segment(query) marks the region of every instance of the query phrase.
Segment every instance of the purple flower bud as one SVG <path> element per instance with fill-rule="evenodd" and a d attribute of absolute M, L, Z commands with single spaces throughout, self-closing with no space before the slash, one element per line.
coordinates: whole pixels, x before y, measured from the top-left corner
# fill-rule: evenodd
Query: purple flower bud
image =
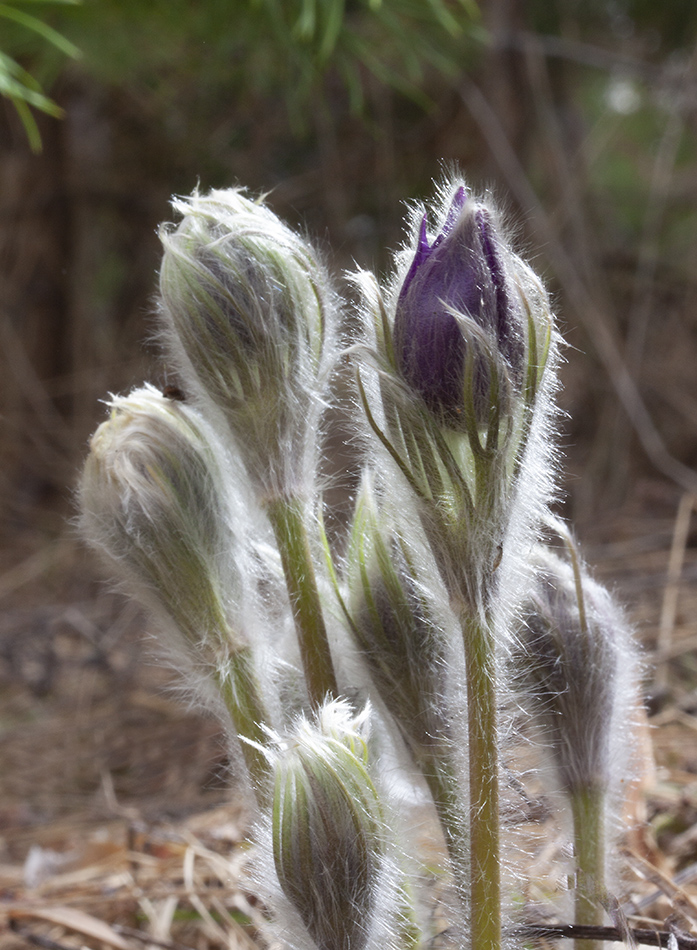
<path fill-rule="evenodd" d="M 466 359 L 468 347 L 475 346 L 472 387 L 475 415 L 480 425 L 486 422 L 492 400 L 492 351 L 497 366 L 502 364 L 514 384 L 521 383 L 524 353 L 521 313 L 506 272 L 506 260 L 512 255 L 500 242 L 487 209 L 467 197 L 464 187 L 460 186 L 455 192 L 440 232 L 430 244 L 426 228 L 426 215 L 422 220 L 415 255 L 402 284 L 397 301 L 394 326 L 394 344 L 398 368 L 405 381 L 422 396 L 429 408 L 444 425 L 464 429 Z M 469 320 L 474 324 L 470 334 L 465 326 Z"/>

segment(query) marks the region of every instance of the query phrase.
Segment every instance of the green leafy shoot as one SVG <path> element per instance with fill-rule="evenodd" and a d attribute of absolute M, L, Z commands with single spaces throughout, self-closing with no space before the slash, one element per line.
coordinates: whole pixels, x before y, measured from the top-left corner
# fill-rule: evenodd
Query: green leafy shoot
<path fill-rule="evenodd" d="M 0 51 L 0 93 L 11 100 L 24 127 L 31 149 L 35 153 L 40 152 L 42 145 L 39 129 L 31 110 L 32 107 L 57 118 L 62 117 L 63 111 L 56 103 L 43 93 L 39 82 L 12 57 Z M 75 59 L 80 57 L 80 50 L 63 35 L 37 17 L 6 3 L 0 3 L 0 17 L 14 22 L 36 34 L 68 57 Z M 15 3 L 34 3 L 38 2 L 65 5 L 77 5 L 81 0 L 15 0 Z"/>

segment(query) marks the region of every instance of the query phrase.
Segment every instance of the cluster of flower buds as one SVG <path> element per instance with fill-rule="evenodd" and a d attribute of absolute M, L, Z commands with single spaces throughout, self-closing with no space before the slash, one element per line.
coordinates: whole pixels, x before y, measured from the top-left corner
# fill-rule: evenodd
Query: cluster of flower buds
<path fill-rule="evenodd" d="M 207 679 L 239 738 L 273 856 L 269 897 L 279 932 L 300 950 L 418 950 L 432 937 L 418 926 L 410 874 L 399 857 L 417 840 L 389 825 L 390 797 L 401 783 L 375 780 L 382 763 L 409 783 L 411 800 L 429 804 L 442 829 L 455 885 L 457 922 L 471 950 L 500 950 L 502 942 L 500 759 L 505 691 L 516 690 L 537 720 L 574 817 L 576 856 L 581 880 L 578 922 L 594 923 L 594 901 L 603 886 L 614 724 L 623 720 L 636 672 L 626 624 L 606 593 L 588 578 L 574 550 L 566 561 L 538 545 L 553 480 L 552 428 L 557 340 L 546 293 L 532 270 L 512 251 L 491 202 L 476 199 L 459 179 L 444 184 L 431 207 L 413 210 L 410 238 L 385 288 L 369 273 L 354 276 L 363 293 L 361 341 L 338 353 L 340 300 L 312 246 L 241 189 L 218 190 L 174 201 L 181 222 L 161 229 L 164 254 L 160 277 L 162 334 L 170 365 L 180 374 L 187 401 L 171 400 L 150 387 L 110 401 L 110 417 L 93 437 L 80 491 L 83 533 L 160 621 L 163 640 L 184 659 L 184 675 Z M 330 377 L 347 355 L 354 365 L 363 472 L 352 524 L 334 550 L 323 533 L 316 469 Z M 368 718 L 375 722 L 380 755 L 368 740 Z"/>

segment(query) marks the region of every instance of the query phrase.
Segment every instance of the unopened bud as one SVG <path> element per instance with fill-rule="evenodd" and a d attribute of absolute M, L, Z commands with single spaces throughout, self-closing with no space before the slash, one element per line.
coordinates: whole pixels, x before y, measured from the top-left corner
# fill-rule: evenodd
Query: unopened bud
<path fill-rule="evenodd" d="M 261 201 L 250 199 L 241 189 L 226 189 L 174 201 L 174 209 L 184 217 L 178 226 L 163 226 L 159 234 L 165 249 L 160 278 L 164 331 L 170 347 L 184 375 L 192 378 L 194 389 L 207 395 L 224 415 L 251 476 L 266 490 L 299 475 L 307 456 L 308 435 L 318 417 L 329 338 L 327 319 L 333 300 L 326 273 L 310 245 L 282 223 Z"/>
<path fill-rule="evenodd" d="M 429 567 L 427 550 L 416 538 L 410 543 L 397 529 L 388 509 L 382 512 L 370 478 L 366 476 L 356 509 L 348 557 L 349 610 L 350 625 L 379 696 L 394 717 L 409 746 L 418 759 L 438 748 L 449 735 L 446 695 L 448 652 L 446 634 L 428 581 L 436 582 L 434 569 Z"/>
<path fill-rule="evenodd" d="M 275 768 L 276 776 L 273 821 L 273 846 L 275 866 L 280 884 L 319 950 L 362 950 L 370 929 L 384 847 L 383 819 L 379 798 L 369 774 L 365 727 L 366 713 L 355 717 L 346 701 L 332 701 L 318 711 L 316 724 L 302 720 L 278 756 Z"/>
<path fill-rule="evenodd" d="M 428 238 L 426 214 L 421 219 L 412 260 L 399 289 L 394 317 L 394 348 L 397 367 L 405 382 L 420 395 L 442 425 L 463 431 L 467 426 L 466 414 L 473 411 L 476 425 L 487 425 L 493 411 L 505 410 L 512 394 L 521 392 L 525 381 L 527 310 L 521 295 L 528 269 L 500 238 L 490 209 L 467 195 L 463 184 L 451 189 L 441 212 L 441 227 L 434 238 Z"/>
<path fill-rule="evenodd" d="M 570 563 L 540 545 L 535 558 L 539 571 L 534 590 L 528 602 L 521 632 L 523 650 L 516 664 L 520 679 L 534 714 L 544 731 L 544 745 L 550 750 L 562 790 L 574 793 L 580 790 L 607 789 L 616 764 L 613 759 L 631 744 L 631 736 L 626 732 L 628 713 L 635 709 L 636 697 L 633 693 L 636 662 L 627 621 L 608 591 L 592 579 L 578 561 Z"/>
<path fill-rule="evenodd" d="M 114 397 L 110 403 L 110 417 L 94 433 L 80 486 L 81 530 L 87 541 L 108 559 L 113 569 L 161 619 L 169 619 L 189 643 L 195 646 L 227 635 L 226 593 L 234 579 L 230 550 L 232 540 L 224 493 L 220 459 L 207 426 L 193 407 L 164 397 L 152 387 L 147 386 L 124 397 Z"/>

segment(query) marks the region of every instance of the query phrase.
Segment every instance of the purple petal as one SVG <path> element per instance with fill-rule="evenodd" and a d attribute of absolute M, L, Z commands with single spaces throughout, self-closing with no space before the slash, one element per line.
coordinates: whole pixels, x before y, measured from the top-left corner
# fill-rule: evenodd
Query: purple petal
<path fill-rule="evenodd" d="M 459 428 L 463 425 L 465 366 L 468 344 L 465 339 L 457 314 L 475 321 L 490 337 L 517 376 L 521 374 L 524 351 L 517 308 L 512 309 L 504 262 L 488 212 L 483 208 L 468 206 L 465 188 L 461 186 L 454 193 L 441 230 L 430 246 L 428 241 L 425 217 L 421 222 L 416 251 L 397 299 L 394 326 L 394 348 L 400 375 L 414 391 L 419 393 L 432 411 L 447 425 Z M 474 355 L 472 394 L 477 418 L 485 422 L 491 406 L 490 387 L 492 383 L 490 362 L 483 352 Z"/>
<path fill-rule="evenodd" d="M 518 331 L 517 321 L 512 320 L 511 305 L 506 285 L 504 270 L 497 250 L 495 238 L 493 234 L 490 216 L 486 209 L 479 209 L 476 213 L 476 220 L 480 233 L 483 251 L 496 296 L 495 326 L 499 345 L 502 351 L 515 371 L 519 371 L 523 355 L 522 344 Z"/>
<path fill-rule="evenodd" d="M 427 235 L 427 217 L 424 215 L 421 222 L 418 244 L 414 258 L 406 275 L 400 293 L 400 298 L 405 294 L 416 272 L 428 258 L 431 252 Z"/>
<path fill-rule="evenodd" d="M 460 186 L 457 190 L 453 198 L 444 223 L 440 232 L 433 243 L 432 250 L 439 246 L 442 241 L 452 232 L 457 222 L 464 207 L 467 197 L 464 186 Z"/>
<path fill-rule="evenodd" d="M 438 307 L 428 312 L 404 314 L 398 349 L 399 366 L 404 378 L 424 399 L 430 409 L 440 416 L 457 417 L 460 413 L 463 401 L 463 370 L 466 346 L 459 326 L 455 318 Z"/>

